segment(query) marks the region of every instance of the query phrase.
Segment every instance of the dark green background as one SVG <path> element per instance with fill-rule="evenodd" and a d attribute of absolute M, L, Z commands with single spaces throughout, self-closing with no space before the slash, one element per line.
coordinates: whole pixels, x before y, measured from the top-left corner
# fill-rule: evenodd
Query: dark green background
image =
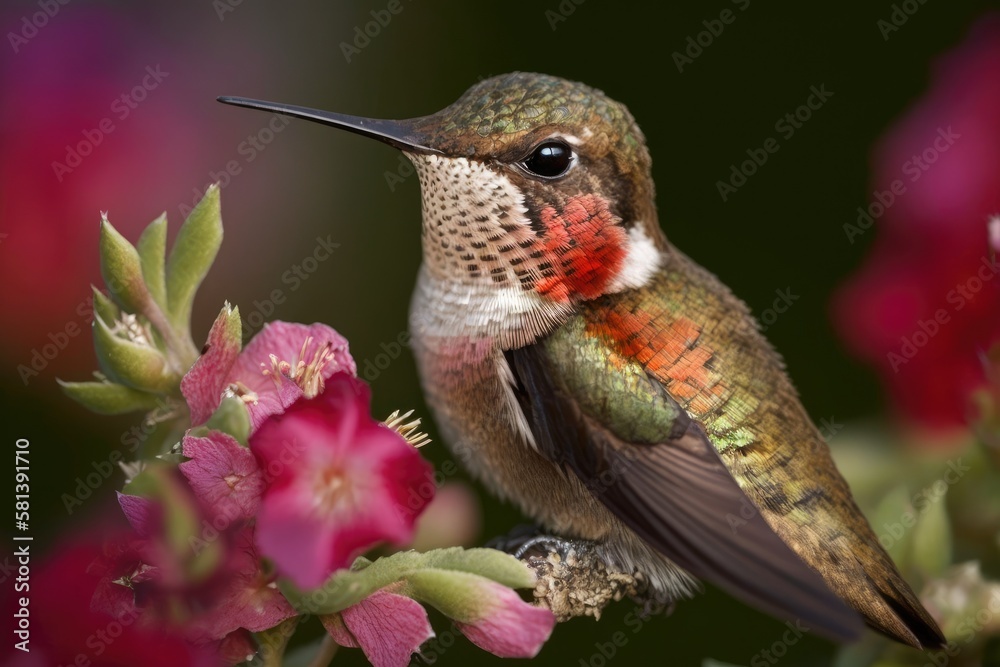
<path fill-rule="evenodd" d="M 842 228 L 870 198 L 868 159 L 872 145 L 925 89 L 933 58 L 960 43 L 969 26 L 991 3 L 929 1 L 886 41 L 875 23 L 892 12 L 891 3 L 753 3 L 743 12 L 727 0 L 678 6 L 587 0 L 553 30 L 544 12 L 558 10 L 559 2 L 458 3 L 402 0 L 404 10 L 348 64 L 339 45 L 387 3 L 377 0 L 354 2 L 336 9 L 324 3 L 269 3 L 245 0 L 212 29 L 250 46 L 277 75 L 262 85 L 258 73 L 223 50 L 176 77 L 174 85 L 199 89 L 205 102 L 188 112 L 211 118 L 231 148 L 262 126 L 266 117 L 214 103 L 216 94 L 246 95 L 377 117 L 421 116 L 448 104 L 479 78 L 514 70 L 541 71 L 587 82 L 628 105 L 645 132 L 653 156 L 661 223 L 673 242 L 732 286 L 758 314 L 770 306 L 777 289 L 789 289 L 801 298 L 766 333 L 782 354 L 812 416 L 841 422 L 882 414 L 885 405 L 871 373 L 846 356 L 833 334 L 827 306 L 832 291 L 859 265 L 877 230 L 850 245 Z M 390 192 L 384 174 L 398 167 L 397 152 L 355 136 L 297 121 L 222 193 L 227 242 L 196 304 L 195 337 L 202 336 L 225 298 L 247 310 L 280 283 L 283 271 L 313 251 L 316 235 L 328 235 L 342 247 L 273 314 L 282 320 L 327 321 L 348 337 L 360 368 L 405 330 L 409 298 L 420 259 L 418 182 L 412 175 Z M 607 663 L 697 665 L 706 656 L 743 666 L 781 636 L 783 627 L 714 591 L 679 606 L 671 618 L 654 618 L 637 633 L 622 624 L 631 603 L 616 604 L 598 623 L 579 619 L 557 629 L 536 664 L 600 665 L 595 647 L 623 629 L 629 642 Z M 4 422 L 34 442 L 35 513 L 43 545 L 91 524 L 77 515 L 68 518 L 58 497 L 135 422 L 126 418 L 93 418 L 54 391 L 58 365 L 26 391 L 11 368 L 3 377 Z M 119 11 L 134 18 L 135 29 L 161 41 L 213 40 L 212 30 L 191 28 L 219 21 L 210 3 L 189 3 L 182 8 L 163 2 L 138 9 L 123 3 Z M 373 383 L 375 415 L 410 406 L 425 414 L 411 355 L 406 349 Z M 724 204 L 714 185 L 768 137 L 777 137 L 782 148 Z M 670 56 L 728 7 L 737 18 L 680 74 Z M 835 95 L 787 141 L 774 131 L 775 121 L 806 101 L 810 86 L 822 84 Z M 510 508 L 484 497 L 484 539 L 506 531 L 521 519 Z M 190 182 L 164 192 L 150 191 L 150 218 L 165 208 L 177 224 L 177 205 L 190 201 Z M 812 664 L 830 645 L 810 637 L 792 648 L 782 664 Z M 193 183 L 235 155 L 232 149 L 190 156 Z M 497 663 L 460 639 L 438 664 Z M 84 509 L 114 511 L 110 484 Z M 449 455 L 439 442 L 423 450 L 439 464 Z M 344 650 L 335 664 L 361 664 L 360 652 Z M 16 326 L 17 314 L 7 314 L 7 326 Z M 81 289 L 96 276 L 80 276 Z M 294 188 L 270 187 L 293 180 Z"/>

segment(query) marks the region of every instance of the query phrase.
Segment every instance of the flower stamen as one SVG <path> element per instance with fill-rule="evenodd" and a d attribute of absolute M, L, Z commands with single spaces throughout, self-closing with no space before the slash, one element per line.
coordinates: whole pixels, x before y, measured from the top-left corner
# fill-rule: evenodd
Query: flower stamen
<path fill-rule="evenodd" d="M 431 442 L 431 440 L 427 434 L 421 431 L 417 430 L 421 424 L 421 418 L 416 418 L 411 421 L 404 423 L 414 412 L 412 409 L 401 415 L 399 410 L 394 411 L 382 424 L 395 431 L 400 435 L 413 447 L 419 448 Z"/>
<path fill-rule="evenodd" d="M 246 404 L 257 404 L 259 399 L 259 395 L 240 381 L 235 381 L 227 386 L 222 395 L 227 398 L 232 397 L 238 398 Z"/>

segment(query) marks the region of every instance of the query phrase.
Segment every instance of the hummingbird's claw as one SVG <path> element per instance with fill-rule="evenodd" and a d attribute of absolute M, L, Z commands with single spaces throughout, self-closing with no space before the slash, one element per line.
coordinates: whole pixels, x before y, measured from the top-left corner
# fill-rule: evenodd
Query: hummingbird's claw
<path fill-rule="evenodd" d="M 579 616 L 592 616 L 598 619 L 606 605 L 628 596 L 644 606 L 643 616 L 665 610 L 663 603 L 647 596 L 647 581 L 640 572 L 625 573 L 611 566 L 601 555 L 599 545 L 591 541 L 570 539 L 546 534 L 539 526 L 523 525 L 516 528 L 507 535 L 492 539 L 487 546 L 510 553 L 530 567 L 537 574 L 537 584 L 533 593 L 537 603 L 550 609 L 560 622 Z"/>

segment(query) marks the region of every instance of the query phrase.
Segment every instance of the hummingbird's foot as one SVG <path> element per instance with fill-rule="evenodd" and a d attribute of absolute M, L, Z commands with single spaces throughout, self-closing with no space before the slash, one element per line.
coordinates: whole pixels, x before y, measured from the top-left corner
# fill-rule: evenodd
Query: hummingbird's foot
<path fill-rule="evenodd" d="M 592 616 L 597 620 L 608 604 L 628 596 L 641 602 L 646 600 L 647 583 L 640 572 L 625 573 L 613 568 L 602 558 L 597 544 L 586 540 L 573 540 L 544 534 L 536 527 L 526 528 L 521 526 L 507 536 L 493 540 L 488 546 L 506 551 L 526 563 L 537 574 L 537 584 L 533 593 L 537 603 L 550 609 L 560 622 L 579 616 Z"/>

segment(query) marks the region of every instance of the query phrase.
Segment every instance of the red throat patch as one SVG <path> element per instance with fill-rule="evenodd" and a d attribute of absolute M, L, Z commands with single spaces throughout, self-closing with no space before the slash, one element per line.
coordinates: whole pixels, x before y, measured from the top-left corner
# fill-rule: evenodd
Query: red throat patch
<path fill-rule="evenodd" d="M 540 219 L 546 230 L 543 246 L 551 268 L 534 288 L 538 293 L 554 301 L 567 302 L 574 297 L 593 299 L 603 294 L 611 281 L 621 269 L 625 258 L 627 234 L 619 224 L 620 220 L 611 213 L 606 200 L 596 195 L 588 194 L 570 198 L 561 212 L 551 205 L 540 211 Z"/>

